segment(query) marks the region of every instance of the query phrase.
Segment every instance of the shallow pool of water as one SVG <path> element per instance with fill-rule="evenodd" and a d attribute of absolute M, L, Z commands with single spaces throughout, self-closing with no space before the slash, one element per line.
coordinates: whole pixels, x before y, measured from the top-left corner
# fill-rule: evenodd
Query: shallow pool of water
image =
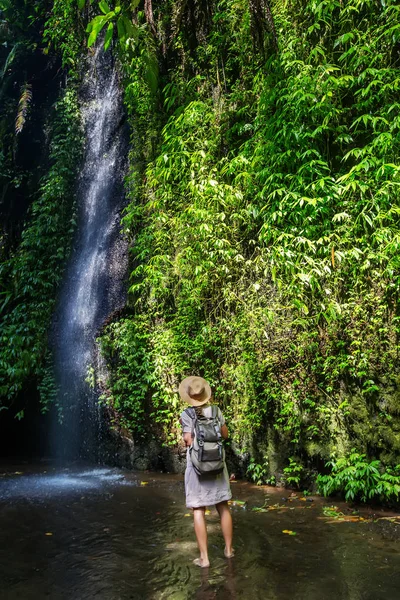
<path fill-rule="evenodd" d="M 386 519 L 377 521 L 384 513 L 353 522 L 323 515 L 323 507 L 333 504 L 319 499 L 301 499 L 301 494 L 292 498 L 286 490 L 262 488 L 239 482 L 232 485 L 234 498 L 240 502 L 232 507 L 234 521 L 236 557 L 229 561 L 223 558 L 223 543 L 215 510 L 211 509 L 208 519 L 211 568 L 200 569 L 191 563 L 197 554 L 191 515 L 184 506 L 183 477 L 158 474 L 136 474 L 114 469 L 73 465 L 66 469 L 56 469 L 49 465 L 9 465 L 0 465 L 0 585 L 2 600 L 73 599 L 127 600 L 132 599 L 167 600 L 211 599 L 278 600 L 398 600 L 400 593 L 399 525 Z M 351 518 L 351 511 L 342 504 L 338 509 Z M 263 507 L 266 512 L 257 512 L 252 509 Z"/>

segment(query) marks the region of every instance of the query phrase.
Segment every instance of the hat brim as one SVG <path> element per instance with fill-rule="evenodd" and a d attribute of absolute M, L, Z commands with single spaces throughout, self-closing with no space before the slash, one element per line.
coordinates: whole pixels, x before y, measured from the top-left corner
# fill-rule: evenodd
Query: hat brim
<path fill-rule="evenodd" d="M 212 391 L 210 386 L 208 382 L 203 378 L 194 376 L 191 376 L 186 378 L 180 383 L 179 388 L 179 394 L 182 400 L 193 406 L 201 406 L 207 403 L 211 399 L 212 395 Z M 204 390 L 203 397 L 199 400 L 193 398 L 189 395 L 188 390 L 192 383 L 194 379 L 201 380 L 203 384 Z"/>

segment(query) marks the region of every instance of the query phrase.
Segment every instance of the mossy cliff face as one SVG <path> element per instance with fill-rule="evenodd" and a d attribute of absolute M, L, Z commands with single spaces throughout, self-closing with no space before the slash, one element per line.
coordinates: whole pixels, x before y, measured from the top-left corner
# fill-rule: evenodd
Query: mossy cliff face
<path fill-rule="evenodd" d="M 347 455 L 353 446 L 392 465 L 398 462 L 399 403 L 398 398 L 398 247 L 399 107 L 396 101 L 396 68 L 399 64 L 398 6 L 363 2 L 240 3 L 226 2 L 153 6 L 152 26 L 144 14 L 137 13 L 141 36 L 135 61 L 125 64 L 126 103 L 133 132 L 129 191 L 132 200 L 123 222 L 132 240 L 131 288 L 127 310 L 102 331 L 101 348 L 110 368 L 107 398 L 137 442 L 155 438 L 174 449 L 180 437 L 178 383 L 189 372 L 207 377 L 230 425 L 232 459 L 242 471 L 257 472 L 264 481 L 294 465 L 320 470 L 331 455 Z M 149 66 L 143 57 L 154 52 L 159 60 L 158 89 L 149 87 Z"/>

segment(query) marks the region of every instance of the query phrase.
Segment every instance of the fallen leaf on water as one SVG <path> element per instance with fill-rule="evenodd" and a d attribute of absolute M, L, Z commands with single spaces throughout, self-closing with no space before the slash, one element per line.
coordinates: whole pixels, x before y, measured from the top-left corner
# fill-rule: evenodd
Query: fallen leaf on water
<path fill-rule="evenodd" d="M 184 517 L 189 517 L 192 515 L 190 513 L 186 513 L 185 515 L 184 513 Z"/>
<path fill-rule="evenodd" d="M 350 522 L 354 523 L 361 522 L 369 522 L 367 521 L 369 520 L 362 517 L 352 516 L 341 516 L 343 517 L 332 518 L 334 519 L 327 517 L 317 517 L 320 519 L 324 520 L 328 524 L 339 523 Z"/>
<path fill-rule="evenodd" d="M 140 485 L 143 486 L 149 485 L 147 484 L 150 482 L 145 481 L 140 481 Z"/>
<path fill-rule="evenodd" d="M 53 533 L 51 532 L 46 532 L 45 535 L 48 536 L 53 536 Z"/>
<path fill-rule="evenodd" d="M 205 515 L 210 515 L 211 513 L 211 511 L 210 510 L 206 510 L 205 513 Z"/>
<path fill-rule="evenodd" d="M 229 500 L 228 503 L 229 505 L 236 506 L 244 506 L 246 503 L 246 501 L 234 500 Z"/>
<path fill-rule="evenodd" d="M 24 473 L 22 472 L 17 471 L 13 473 L 16 475 L 21 475 Z"/>
<path fill-rule="evenodd" d="M 290 530 L 282 530 L 282 534 L 283 533 L 293 536 L 297 535 L 298 534 L 294 531 Z"/>
<path fill-rule="evenodd" d="M 289 507 L 285 505 L 276 504 L 272 506 L 270 506 L 269 505 L 268 510 L 288 510 Z"/>

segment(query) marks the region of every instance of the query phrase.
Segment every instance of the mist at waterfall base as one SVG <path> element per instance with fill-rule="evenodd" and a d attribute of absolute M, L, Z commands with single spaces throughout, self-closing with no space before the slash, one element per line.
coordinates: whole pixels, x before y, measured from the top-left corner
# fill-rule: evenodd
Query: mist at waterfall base
<path fill-rule="evenodd" d="M 99 392 L 88 383 L 88 375 L 98 358 L 95 351 L 95 339 L 106 318 L 125 304 L 125 278 L 127 270 L 127 245 L 121 234 L 121 213 L 124 203 L 123 179 L 125 175 L 128 139 L 117 71 L 111 53 L 98 48 L 90 59 L 81 92 L 81 98 L 86 140 L 85 155 L 78 185 L 77 204 L 78 215 L 77 234 L 55 317 L 54 332 L 55 369 L 58 392 L 57 407 L 54 415 L 51 444 L 52 455 L 59 459 L 70 459 L 82 456 L 97 459 L 102 427 L 102 411 L 98 401 Z"/>

